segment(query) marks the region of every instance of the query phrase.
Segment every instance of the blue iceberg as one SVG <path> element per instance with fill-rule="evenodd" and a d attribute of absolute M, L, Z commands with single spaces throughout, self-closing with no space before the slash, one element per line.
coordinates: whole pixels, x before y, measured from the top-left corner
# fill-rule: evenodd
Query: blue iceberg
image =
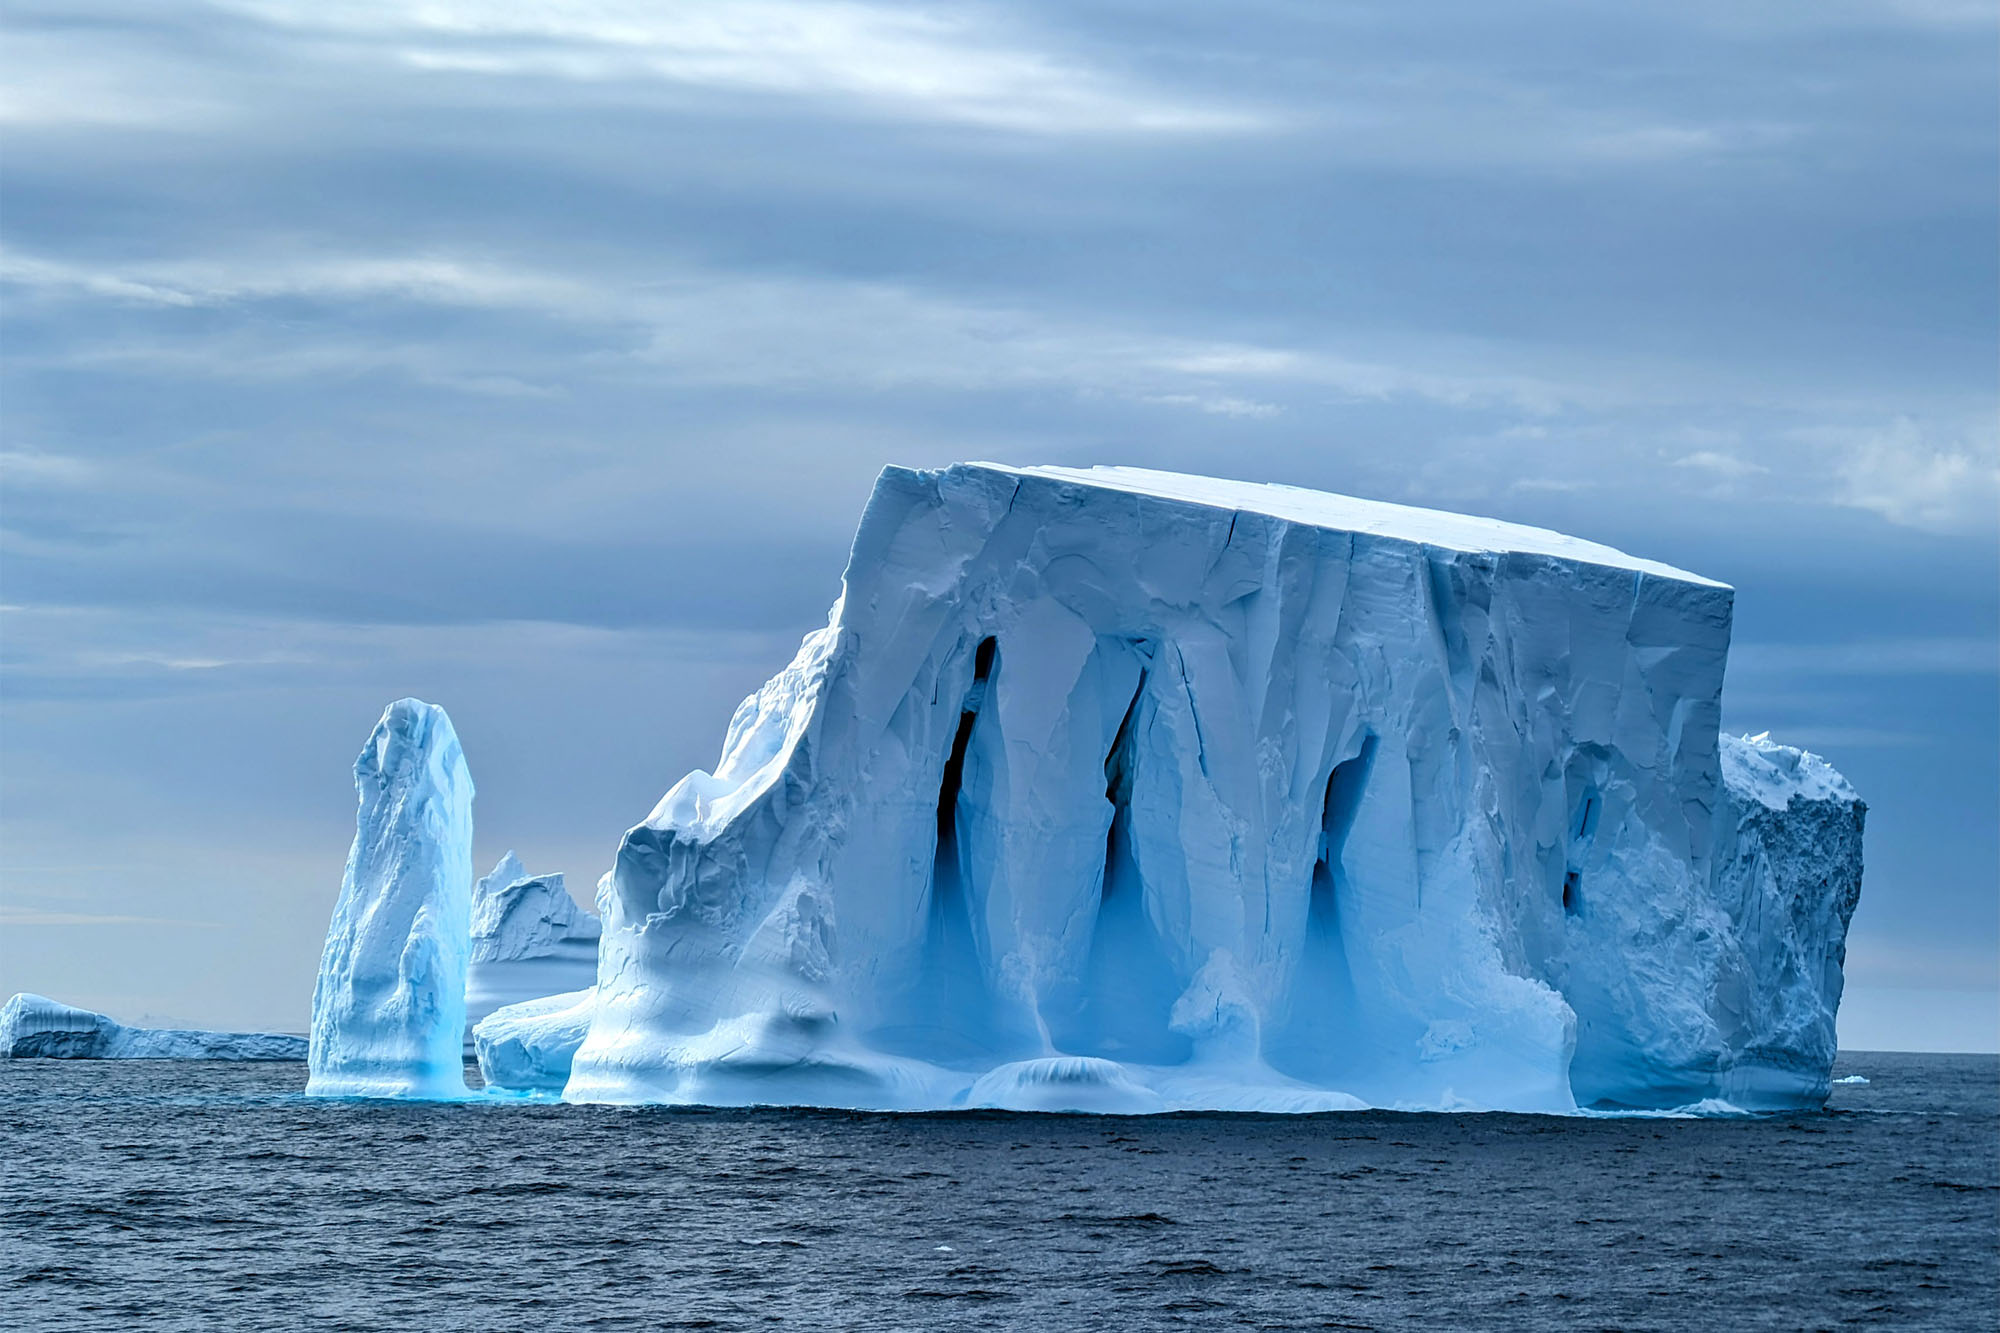
<path fill-rule="evenodd" d="M 472 879 L 472 783 L 457 736 L 444 709 L 413 698 L 389 705 L 354 765 L 359 807 L 357 831 L 331 922 L 314 995 L 307 1092 L 311 1095 L 436 1098 L 466 1096 L 462 1065 Z"/>

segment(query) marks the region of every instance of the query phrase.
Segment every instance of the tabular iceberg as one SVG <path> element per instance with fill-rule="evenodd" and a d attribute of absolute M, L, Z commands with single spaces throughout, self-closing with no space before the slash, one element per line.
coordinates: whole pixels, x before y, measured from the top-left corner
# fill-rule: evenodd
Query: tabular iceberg
<path fill-rule="evenodd" d="M 569 1100 L 1131 1110 L 1398 1106 L 1570 1111 L 1580 1103 L 1662 1107 L 1732 1094 L 1776 1106 L 1824 1098 L 1844 932 L 1859 883 L 1861 804 L 1818 760 L 1720 740 L 1717 726 L 1733 599 L 1726 585 L 1549 531 L 1287 488 L 1138 471 L 961 465 L 938 472 L 887 469 L 867 505 L 830 623 L 734 715 L 716 772 L 689 774 L 626 836 L 604 885 L 598 987 L 564 1093 Z"/>
<path fill-rule="evenodd" d="M 67 1005 L 32 993 L 18 993 L 0 1007 L 0 1058 L 143 1059 L 266 1061 L 304 1061 L 308 1047 L 305 1038 L 289 1034 L 221 1032 L 183 1029 L 153 1029 L 123 1025 L 103 1014 Z"/>
<path fill-rule="evenodd" d="M 570 897 L 563 873 L 530 875 L 512 850 L 474 887 L 471 911 L 471 952 L 466 988 L 467 1042 L 478 1022 L 502 1007 L 595 985 L 599 920 Z"/>
<path fill-rule="evenodd" d="M 389 705 L 354 765 L 359 805 L 357 832 L 327 936 L 314 998 L 307 1092 L 327 1096 L 436 1097 L 465 1096 L 462 1059 L 470 922 L 473 785 L 454 729 L 443 709 L 413 698 Z"/>

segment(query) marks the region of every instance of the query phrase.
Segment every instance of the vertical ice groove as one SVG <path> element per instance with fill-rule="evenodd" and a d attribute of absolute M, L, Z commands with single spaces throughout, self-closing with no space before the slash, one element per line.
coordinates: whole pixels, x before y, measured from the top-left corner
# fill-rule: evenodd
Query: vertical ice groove
<path fill-rule="evenodd" d="M 903 1037 L 917 1048 L 960 1055 L 959 1045 L 977 1051 L 996 1045 L 989 1030 L 994 1010 L 970 899 L 974 879 L 957 833 L 967 752 L 996 667 L 997 640 L 990 635 L 979 640 L 974 652 L 973 675 L 959 710 L 937 797 L 935 852 L 925 905 L 925 936 L 919 963 L 920 975 L 907 1014 L 916 1032 Z"/>
<path fill-rule="evenodd" d="M 1171 1014 L 1182 987 L 1158 935 L 1133 838 L 1135 777 L 1145 749 L 1140 734 L 1149 730 L 1149 671 L 1143 669 L 1103 760 L 1104 798 L 1111 810 L 1098 879 L 1099 897 L 1082 984 L 1072 1022 L 1051 1023 L 1051 1035 L 1063 1053 L 1151 1063 L 1177 1063 L 1188 1056 L 1188 1039 L 1170 1030 Z"/>

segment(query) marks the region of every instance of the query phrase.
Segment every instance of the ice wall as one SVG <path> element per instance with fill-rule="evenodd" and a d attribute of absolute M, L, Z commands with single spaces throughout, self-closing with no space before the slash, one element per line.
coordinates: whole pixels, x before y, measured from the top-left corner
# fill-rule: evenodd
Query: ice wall
<path fill-rule="evenodd" d="M 326 1096 L 441 1097 L 464 1095 L 462 1055 L 470 920 L 473 785 L 456 734 L 443 708 L 405 698 L 388 706 L 354 766 L 359 805 L 357 832 L 327 936 L 314 996 L 307 1093 Z"/>
<path fill-rule="evenodd" d="M 1721 1092 L 1732 1071 L 1819 1066 L 1775 991 L 1794 985 L 1739 904 L 1744 874 L 1718 886 L 1715 860 L 1774 833 L 1733 818 L 1718 759 L 1718 706 L 1732 610 L 1726 585 L 1543 530 L 1284 488 L 1144 472 L 959 466 L 936 473 L 888 469 L 868 502 L 830 624 L 735 714 L 716 772 L 689 774 L 625 840 L 598 902 L 604 917 L 597 1002 L 565 1092 L 573 1100 L 924 1106 L 983 1104 L 1300 1109 L 1354 1103 L 1565 1110 L 1582 1101 L 1670 1105 Z M 1799 957 L 1836 954 L 1845 919 L 1825 911 L 1800 928 Z"/>
<path fill-rule="evenodd" d="M 18 993 L 0 1007 L 0 1058 L 164 1059 L 187 1060 L 296 1061 L 306 1059 L 306 1040 L 296 1035 L 134 1027 L 124 1025 L 100 1013 L 66 1005 L 32 993 Z"/>
<path fill-rule="evenodd" d="M 562 873 L 530 875 L 512 850 L 474 888 L 471 909 L 471 948 L 466 990 L 466 1041 L 470 1046 L 473 1029 L 483 1018 L 502 1007 L 595 985 L 599 930 L 598 918 L 571 899 Z"/>
<path fill-rule="evenodd" d="M 1846 931 L 1859 899 L 1863 867 L 1862 844 L 1866 807 L 1849 783 L 1817 755 L 1773 743 L 1767 735 L 1722 738 L 1721 756 L 1726 793 L 1716 853 L 1717 898 L 1731 925 L 1729 938 L 1736 952 L 1719 971 L 1714 1006 L 1730 1058 L 1718 1074 L 1722 1098 L 1735 1105 L 1752 1108 L 1818 1104 L 1826 1098 L 1836 1045 L 1835 1019 L 1842 991 Z"/>

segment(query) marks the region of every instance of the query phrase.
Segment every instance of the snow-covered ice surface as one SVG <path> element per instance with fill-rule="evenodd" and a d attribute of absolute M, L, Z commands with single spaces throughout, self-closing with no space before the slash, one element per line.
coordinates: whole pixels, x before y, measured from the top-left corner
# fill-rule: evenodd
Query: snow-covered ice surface
<path fill-rule="evenodd" d="M 327 936 L 313 1003 L 308 1094 L 331 1096 L 438 1097 L 465 1096 L 462 1059 L 470 922 L 473 785 L 455 732 L 443 709 L 413 698 L 389 705 L 356 762 L 357 832 Z"/>
<path fill-rule="evenodd" d="M 599 930 L 598 918 L 571 899 L 562 873 L 531 875 L 511 849 L 491 872 L 474 886 L 471 909 L 471 952 L 466 987 L 466 1041 L 470 1044 L 472 1030 L 483 1018 L 502 1007 L 595 985 Z"/>
<path fill-rule="evenodd" d="M 100 1013 L 72 1006 L 30 993 L 17 993 L 0 1007 L 0 1058 L 36 1058 L 294 1061 L 306 1059 L 307 1043 L 304 1037 L 286 1034 L 142 1028 L 122 1024 Z"/>
<path fill-rule="evenodd" d="M 830 624 L 735 714 L 715 773 L 690 773 L 626 839 L 598 898 L 604 925 L 595 1004 L 564 1093 L 570 1100 L 1109 1110 L 1300 1110 L 1344 1106 L 1571 1111 L 1581 1102 L 1636 1107 L 1811 1104 L 1825 1096 L 1844 931 L 1859 879 L 1860 804 L 1819 760 L 1747 742 L 1726 763 L 1717 725 L 1733 598 L 1726 585 L 1543 530 L 1278 487 L 1145 472 L 963 465 L 937 472 L 887 469 L 866 508 Z"/>
<path fill-rule="evenodd" d="M 1050 478 L 1229 510 L 1258 513 L 1301 525 L 1413 542 L 1466 553 L 1515 553 L 1554 556 L 1565 560 L 1639 572 L 1719 588 L 1727 586 L 1674 567 L 1633 557 L 1617 549 L 1550 530 L 1471 515 L 1358 498 L 1275 483 L 1262 483 L 1117 466 L 1078 468 L 1054 466 L 1010 467 L 982 463 L 974 466 L 1025 477 Z"/>

